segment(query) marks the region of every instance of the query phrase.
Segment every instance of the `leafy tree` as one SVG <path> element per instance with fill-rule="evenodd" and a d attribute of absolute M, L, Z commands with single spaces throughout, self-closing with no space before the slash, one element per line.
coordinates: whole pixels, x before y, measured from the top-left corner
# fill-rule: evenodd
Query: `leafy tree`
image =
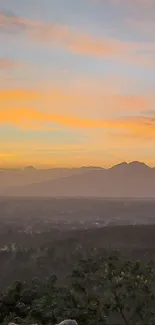
<path fill-rule="evenodd" d="M 99 257 L 81 261 L 77 268 L 73 270 L 72 277 L 74 292 L 79 293 L 81 301 L 85 300 L 85 297 L 93 295 L 94 300 L 99 302 L 98 307 L 107 318 L 108 323 L 111 324 L 115 318 L 116 319 L 123 324 L 150 324 L 154 324 L 155 314 L 154 310 L 155 296 L 154 269 L 147 265 L 142 265 L 140 261 L 134 262 L 125 261 L 117 257 L 111 257 L 107 259 L 106 257 L 98 256 Z"/>
<path fill-rule="evenodd" d="M 155 310 L 154 312 L 155 296 L 154 270 L 149 263 L 145 265 L 139 261 L 133 262 L 128 261 L 117 256 L 109 256 L 94 252 L 88 257 L 82 259 L 73 270 L 71 274 L 66 280 L 67 285 L 60 285 L 57 279 L 54 275 L 41 281 L 35 277 L 30 283 L 17 281 L 9 288 L 5 294 L 1 295 L 0 302 L 0 322 L 4 325 L 10 321 L 14 321 L 23 325 L 35 323 L 42 324 L 55 324 L 65 318 L 75 318 L 79 324 L 96 325 L 109 325 L 117 324 L 134 325 L 151 325 L 155 324 Z"/>

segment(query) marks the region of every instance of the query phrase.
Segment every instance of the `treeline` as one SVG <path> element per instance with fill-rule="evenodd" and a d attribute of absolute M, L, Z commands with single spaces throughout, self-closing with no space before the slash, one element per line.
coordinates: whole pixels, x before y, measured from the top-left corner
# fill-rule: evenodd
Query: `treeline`
<path fill-rule="evenodd" d="M 79 324 L 95 325 L 99 324 L 120 325 L 155 325 L 155 281 L 154 283 L 155 270 L 150 263 L 143 263 L 139 261 L 132 262 L 124 258 L 115 255 L 111 256 L 93 250 L 87 257 L 81 259 L 66 278 L 65 282 L 61 283 L 53 273 L 51 268 L 51 276 L 43 279 L 42 281 L 36 278 L 30 281 L 17 281 L 12 285 L 1 295 L 0 302 L 0 323 L 4 325 L 9 323 L 9 321 L 14 321 L 20 324 L 55 324 L 66 318 L 75 318 Z"/>
<path fill-rule="evenodd" d="M 17 280 L 26 280 L 30 281 L 35 276 L 42 280 L 45 276 L 50 277 L 51 271 L 57 276 L 58 280 L 65 281 L 66 276 L 72 269 L 75 264 L 80 260 L 81 256 L 86 256 L 91 248 L 92 247 L 97 248 L 95 249 L 103 248 L 110 253 L 116 249 L 118 249 L 122 256 L 125 256 L 129 259 L 133 260 L 140 259 L 146 262 L 155 257 L 155 243 L 154 239 L 155 233 L 155 227 L 132 226 L 125 227 L 121 227 L 106 227 L 102 229 L 95 229 L 71 231 L 67 232 L 60 231 L 56 232 L 53 230 L 48 233 L 34 234 L 32 236 L 29 234 L 17 234 L 16 239 L 14 233 L 13 236 L 15 241 L 12 241 L 12 237 L 7 234 L 6 238 L 1 236 L 0 237 L 3 244 L 0 249 L 0 292 L 3 292 L 8 285 Z"/>

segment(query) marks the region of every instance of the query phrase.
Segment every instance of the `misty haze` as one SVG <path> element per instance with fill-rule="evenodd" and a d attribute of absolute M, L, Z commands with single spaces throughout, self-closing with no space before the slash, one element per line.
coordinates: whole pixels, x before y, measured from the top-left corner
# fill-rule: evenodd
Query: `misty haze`
<path fill-rule="evenodd" d="M 46 314 L 44 305 L 42 314 L 35 314 L 35 304 L 42 301 L 42 284 L 46 288 L 44 292 L 45 298 L 49 295 L 48 289 L 51 284 L 51 276 L 56 276 L 58 288 L 62 286 L 61 290 L 71 290 L 69 286 L 74 284 L 70 284 L 68 277 L 84 260 L 88 263 L 90 270 L 86 268 L 83 277 L 87 276 L 87 272 L 91 272 L 91 264 L 95 264 L 100 269 L 100 262 L 102 257 L 104 264 L 108 258 L 115 264 L 115 258 L 119 258 L 116 270 L 122 274 L 126 271 L 128 263 L 133 263 L 131 271 L 134 275 L 137 260 L 140 260 L 142 268 L 148 267 L 150 260 L 154 268 L 155 239 L 155 169 L 139 162 L 122 163 L 109 169 L 105 169 L 101 167 L 86 167 L 67 169 L 37 169 L 31 166 L 21 169 L 0 169 L 0 186 L 1 192 L 0 203 L 0 290 L 2 294 L 1 313 L 0 318 L 3 322 L 7 314 L 10 319 L 26 321 L 27 317 L 38 320 L 42 317 L 53 320 L 53 316 Z M 123 325 L 122 317 L 118 306 L 117 316 L 111 311 L 108 317 L 111 325 L 118 325 L 116 321 Z M 54 303 L 59 304 L 60 294 L 59 289 L 57 295 L 53 295 Z M 24 299 L 24 309 L 27 303 L 31 306 L 27 308 L 24 315 L 21 309 L 21 303 Z M 64 300 L 61 311 L 66 319 L 66 301 Z M 73 311 L 71 305 L 69 305 L 67 311 L 71 318 Z M 56 308 L 49 299 L 47 306 L 51 309 Z M 12 289 L 17 299 L 20 309 L 16 307 L 16 298 L 12 298 Z M 36 287 L 35 281 L 38 281 L 36 297 L 32 298 Z M 14 308 L 11 301 L 9 307 L 7 299 L 15 299 Z M 77 320 L 81 320 L 79 314 L 82 307 L 77 312 Z M 27 289 L 29 292 L 30 302 L 27 302 Z M 148 306 L 149 314 L 152 307 L 152 301 Z M 98 274 L 94 286 L 99 281 Z M 14 316 L 10 311 L 15 309 Z M 135 303 L 130 303 L 132 308 Z M 88 279 L 91 280 L 91 273 Z M 19 289 L 21 293 L 16 293 Z M 85 303 L 87 294 L 86 290 Z M 32 305 L 31 299 L 34 301 Z M 122 266 L 124 271 L 121 271 Z"/>
<path fill-rule="evenodd" d="M 71 197 L 113 197 L 148 198 L 155 197 L 155 168 L 152 168 L 141 162 L 132 162 L 128 164 L 124 162 L 111 168 L 107 169 L 99 167 L 86 167 L 67 169 L 58 168 L 52 169 L 36 169 L 33 167 L 28 167 L 22 170 L 10 170 L 6 169 L 0 171 L 0 194 L 4 196 L 32 196 Z"/>

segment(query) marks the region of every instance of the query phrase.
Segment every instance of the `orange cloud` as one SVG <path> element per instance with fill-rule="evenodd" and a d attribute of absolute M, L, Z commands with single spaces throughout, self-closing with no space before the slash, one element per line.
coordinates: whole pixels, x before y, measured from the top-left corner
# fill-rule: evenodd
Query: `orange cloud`
<path fill-rule="evenodd" d="M 140 113 L 140 112 L 149 110 L 151 106 L 152 102 L 152 98 L 148 96 L 132 95 L 123 95 L 116 93 L 110 92 L 109 86 L 106 90 L 106 85 L 102 84 L 91 87 L 91 82 L 88 82 L 87 87 L 81 87 L 76 84 L 70 86 L 69 90 L 62 87 L 57 88 L 53 88 L 49 91 L 38 91 L 26 89 L 8 89 L 0 90 L 0 107 L 16 109 L 17 108 L 31 106 L 29 107 L 34 107 L 34 105 L 42 111 L 43 106 L 46 111 L 56 111 L 65 114 L 71 114 L 74 112 L 78 112 L 79 116 L 88 116 L 88 115 L 93 117 L 98 116 L 98 117 L 107 116 L 112 114 L 116 115 L 120 113 L 124 114 L 134 112 Z"/>
<path fill-rule="evenodd" d="M 4 158 L 13 157 L 17 155 L 17 153 L 12 153 L 0 152 L 0 158 Z"/>
<path fill-rule="evenodd" d="M 7 70 L 5 69 L 9 70 L 14 68 L 17 67 L 18 63 L 13 60 L 5 58 L 0 58 L 0 70 Z"/>
<path fill-rule="evenodd" d="M 44 124 L 51 122 L 51 123 L 55 123 L 66 126 L 76 128 L 89 128 L 102 127 L 103 125 L 104 124 L 99 121 L 91 120 L 87 120 L 81 119 L 77 117 L 70 117 L 43 112 L 33 109 L 1 109 L 0 112 L 0 123 L 8 123 L 13 124 L 19 127 L 22 126 L 26 126 L 26 127 L 31 123 L 39 123 L 37 122 Z"/>
<path fill-rule="evenodd" d="M 114 57 L 118 59 L 123 59 L 133 62 L 131 63 L 151 64 L 155 64 L 153 60 L 151 62 L 145 58 L 142 54 L 138 54 L 138 51 L 143 50 L 143 45 L 137 43 L 125 42 L 118 40 L 106 38 L 102 39 L 98 39 L 86 34 L 82 32 L 71 31 L 68 26 L 59 25 L 54 22 L 49 23 L 45 23 L 38 21 L 34 21 L 21 18 L 11 15 L 10 16 L 4 12 L 0 12 L 0 29 L 13 32 L 11 31 L 15 30 L 16 31 L 21 30 L 27 34 L 30 39 L 35 41 L 40 42 L 54 46 L 60 46 L 65 48 L 72 52 L 79 54 L 86 55 L 90 55 L 104 57 Z"/>
<path fill-rule="evenodd" d="M 61 138 L 59 144 L 55 143 L 54 138 L 52 142 L 44 139 L 38 141 L 36 137 L 31 140 L 21 134 L 21 138 L 12 143 L 11 137 L 5 141 L 5 139 L 1 139 L 0 148 L 1 155 L 2 160 L 1 165 L 19 166 L 23 166 L 27 164 L 33 164 L 37 166 L 41 165 L 46 167 L 51 165 L 60 166 L 76 166 L 93 164 L 102 165 L 107 159 L 107 164 L 111 164 L 115 156 L 117 156 L 116 163 L 121 160 L 128 159 L 132 160 L 141 158 L 146 160 L 148 153 L 146 152 L 152 152 L 152 146 L 155 140 L 155 120 L 147 118 L 124 118 L 104 120 L 97 120 L 81 119 L 76 116 L 65 116 L 42 112 L 32 109 L 9 109 L 0 111 L 0 125 L 11 124 L 21 129 L 25 128 L 29 131 L 29 126 L 34 127 L 41 125 L 44 130 L 49 130 L 49 123 L 57 123 L 55 124 L 66 126 L 72 129 L 80 131 L 79 138 L 82 130 L 86 136 L 85 140 L 78 144 L 75 143 L 71 144 L 67 142 L 69 141 Z M 11 149 L 10 154 L 3 150 L 3 148 L 7 149 L 8 145 Z"/>
<path fill-rule="evenodd" d="M 13 103 L 14 100 L 15 102 L 23 100 L 21 101 L 24 102 L 28 100 L 40 99 L 41 98 L 41 94 L 38 92 L 33 90 L 27 89 L 29 90 L 23 89 L 0 89 L 0 104 L 1 104 L 6 102 Z"/>
<path fill-rule="evenodd" d="M 43 112 L 33 109 L 0 109 L 0 123 L 12 124 L 20 128 L 28 128 L 31 124 L 35 126 L 39 124 L 39 125 L 44 126 L 44 129 L 48 129 L 49 123 L 54 123 L 72 128 L 83 129 L 96 129 L 94 128 L 108 130 L 109 132 L 114 131 L 120 131 L 133 136 L 144 138 L 155 138 L 155 120 L 148 118 L 143 118 L 139 117 L 135 118 L 123 118 L 107 120 L 99 120 L 83 119 L 76 116 L 69 116 L 52 114 L 52 113 Z"/>

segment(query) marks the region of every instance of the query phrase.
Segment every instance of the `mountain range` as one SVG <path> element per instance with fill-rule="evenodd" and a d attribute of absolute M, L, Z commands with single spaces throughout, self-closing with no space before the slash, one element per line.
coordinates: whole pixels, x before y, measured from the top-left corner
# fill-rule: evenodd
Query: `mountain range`
<path fill-rule="evenodd" d="M 4 196 L 39 196 L 62 197 L 100 197 L 107 198 L 105 197 L 120 198 L 126 197 L 133 198 L 155 198 L 155 168 L 152 168 L 141 162 L 136 161 L 129 163 L 124 162 L 110 168 L 108 170 L 101 167 L 85 167 L 68 169 L 64 168 L 51 169 L 47 170 L 36 169 L 30 166 L 22 170 L 0 170 L 0 194 Z"/>

